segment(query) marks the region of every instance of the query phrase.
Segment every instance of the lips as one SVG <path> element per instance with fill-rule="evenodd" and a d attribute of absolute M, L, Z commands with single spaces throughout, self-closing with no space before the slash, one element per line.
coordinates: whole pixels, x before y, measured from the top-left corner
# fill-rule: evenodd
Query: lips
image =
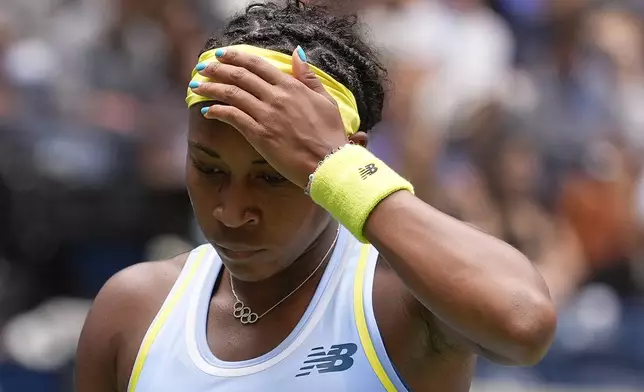
<path fill-rule="evenodd" d="M 249 259 L 260 253 L 264 251 L 264 249 L 253 249 L 241 247 L 225 247 L 220 245 L 216 245 L 216 247 L 222 257 L 231 260 L 242 260 Z"/>

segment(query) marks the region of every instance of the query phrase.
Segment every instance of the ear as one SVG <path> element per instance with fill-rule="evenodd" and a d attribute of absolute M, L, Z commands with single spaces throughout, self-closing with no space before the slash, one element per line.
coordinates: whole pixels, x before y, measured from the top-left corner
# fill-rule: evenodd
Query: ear
<path fill-rule="evenodd" d="M 368 140 L 369 138 L 367 133 L 362 131 L 360 131 L 350 136 L 349 139 L 352 143 L 359 145 L 366 148 L 368 144 Z"/>

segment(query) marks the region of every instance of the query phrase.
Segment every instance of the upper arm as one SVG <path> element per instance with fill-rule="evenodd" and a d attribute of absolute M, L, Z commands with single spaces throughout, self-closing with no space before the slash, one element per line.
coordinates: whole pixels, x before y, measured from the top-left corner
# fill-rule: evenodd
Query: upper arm
<path fill-rule="evenodd" d="M 101 290 L 95 300 L 82 331 L 77 351 L 76 372 L 76 392 L 113 392 L 125 390 L 142 339 L 180 271 L 177 263 L 159 262 L 137 264 L 118 273 L 109 280 Z"/>
<path fill-rule="evenodd" d="M 400 306 L 404 307 L 404 313 L 409 315 L 416 321 L 408 324 L 416 329 L 420 329 L 420 335 L 413 331 L 410 336 L 421 336 L 420 341 L 425 353 L 424 358 L 431 361 L 436 357 L 446 358 L 451 357 L 467 358 L 473 355 L 481 356 L 495 363 L 503 365 L 515 365 L 513 362 L 496 354 L 477 343 L 469 339 L 447 324 L 437 317 L 420 302 L 404 285 L 402 281 L 398 280 L 400 286 L 403 298 L 399 301 Z"/>
<path fill-rule="evenodd" d="M 117 382 L 116 360 L 120 335 L 118 317 L 116 311 L 116 302 L 122 278 L 119 273 L 109 280 L 97 296 L 83 328 L 78 345 L 76 363 L 76 392 L 113 392 L 118 391 Z"/>
<path fill-rule="evenodd" d="M 494 363 L 502 365 L 511 366 L 516 363 L 506 358 L 502 357 L 487 349 L 479 344 L 468 339 L 443 322 L 428 311 L 425 317 L 429 323 L 428 329 L 433 337 L 432 341 L 435 346 L 431 349 L 451 350 L 470 353 L 483 357 Z"/>
<path fill-rule="evenodd" d="M 497 364 L 507 366 L 524 366 L 524 364 L 511 358 L 500 355 L 476 342 L 468 338 L 437 317 L 427 309 L 418 301 L 416 306 L 414 306 L 414 312 L 422 318 L 423 322 L 426 327 L 428 344 L 427 347 L 430 353 L 444 355 L 448 354 L 466 356 L 477 355 Z"/>

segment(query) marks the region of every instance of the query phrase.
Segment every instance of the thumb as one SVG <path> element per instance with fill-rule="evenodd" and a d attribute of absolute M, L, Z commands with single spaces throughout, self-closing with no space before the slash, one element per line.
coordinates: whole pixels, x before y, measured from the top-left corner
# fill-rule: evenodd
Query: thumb
<path fill-rule="evenodd" d="M 306 54 L 300 45 L 298 46 L 293 54 L 293 76 L 310 89 L 322 95 L 336 105 L 338 105 L 324 87 L 317 76 L 310 67 L 308 63 Z"/>

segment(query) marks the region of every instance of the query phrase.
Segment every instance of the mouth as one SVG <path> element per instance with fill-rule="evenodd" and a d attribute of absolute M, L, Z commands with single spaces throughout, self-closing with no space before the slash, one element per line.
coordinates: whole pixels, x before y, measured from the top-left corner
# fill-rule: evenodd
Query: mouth
<path fill-rule="evenodd" d="M 232 249 L 218 245 L 216 247 L 222 257 L 229 260 L 234 261 L 249 259 L 266 250 L 262 249 L 246 249 L 240 248 Z"/>

